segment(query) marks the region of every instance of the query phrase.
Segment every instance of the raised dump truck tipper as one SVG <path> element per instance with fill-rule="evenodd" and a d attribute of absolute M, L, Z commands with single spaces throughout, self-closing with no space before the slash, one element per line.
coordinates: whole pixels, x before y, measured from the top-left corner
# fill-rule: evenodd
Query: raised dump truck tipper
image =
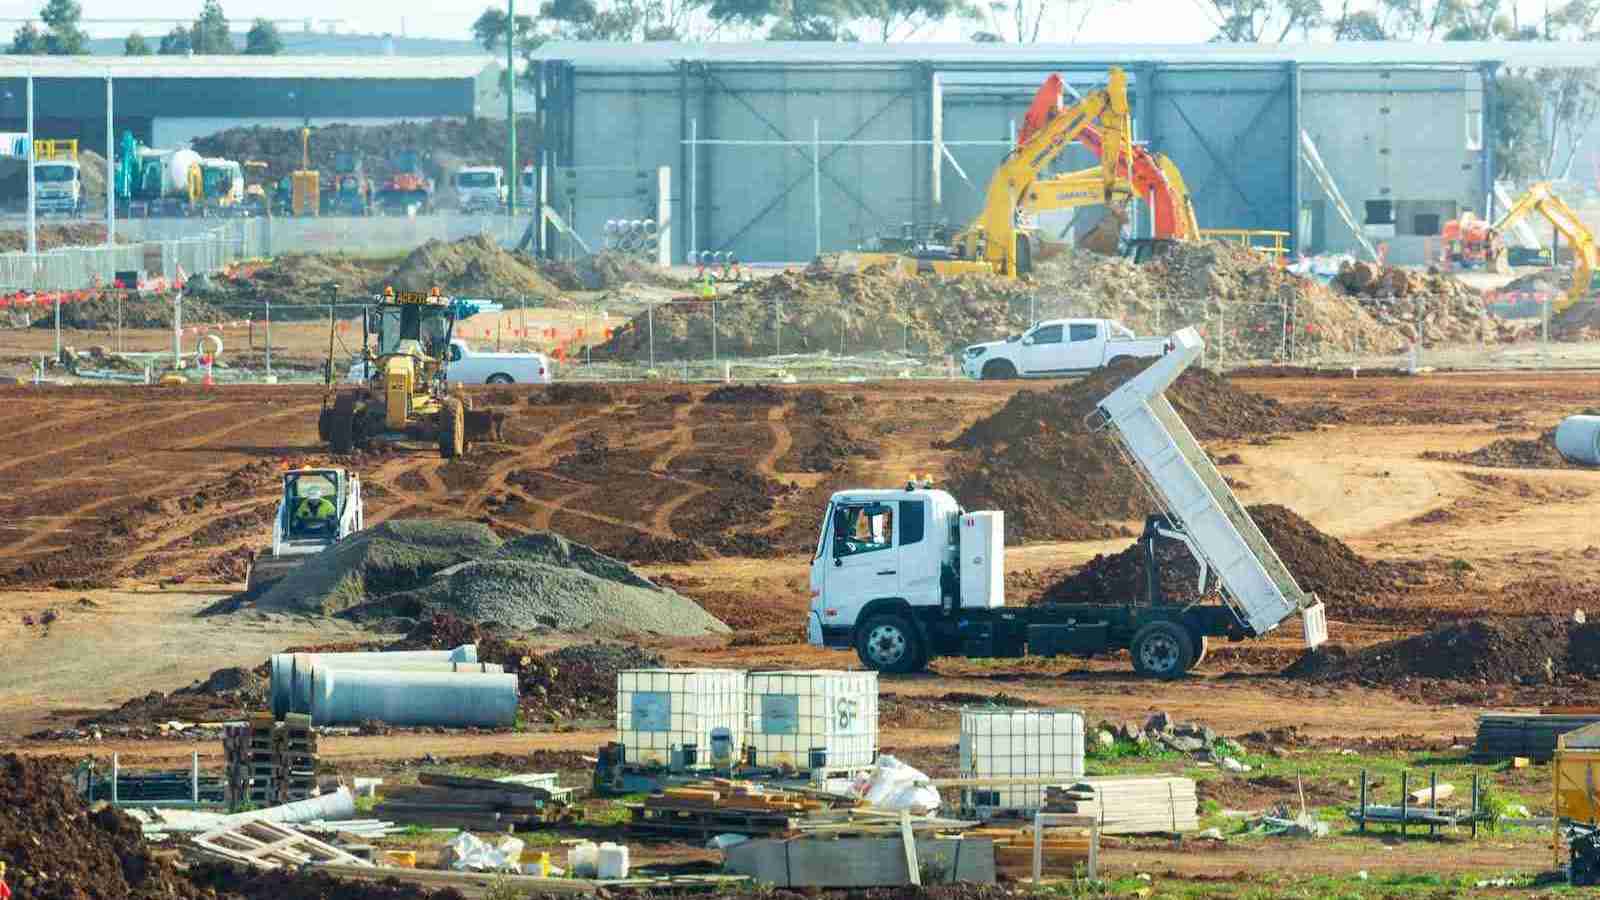
<path fill-rule="evenodd" d="M 832 495 L 811 567 L 808 639 L 813 644 L 855 649 L 866 667 L 887 672 L 917 671 L 935 656 L 996 657 L 1091 655 L 1128 648 L 1138 672 L 1160 678 L 1178 678 L 1203 658 L 1209 637 L 1239 640 L 1264 635 L 1299 613 L 1307 646 L 1317 647 L 1328 638 L 1323 603 L 1300 588 L 1163 393 L 1201 354 L 1204 342 L 1192 328 L 1171 335 L 1171 351 L 1100 401 L 1089 423 L 1112 434 L 1163 513 L 1149 517 L 1141 539 L 1146 549 L 1145 600 L 1111 595 L 1096 602 L 1012 607 L 1005 606 L 1003 511 L 965 512 L 949 493 L 910 483 L 905 490 L 845 490 Z M 1196 593 L 1203 599 L 1166 597 L 1162 591 L 1155 544 L 1163 539 L 1182 542 L 1200 566 Z"/>

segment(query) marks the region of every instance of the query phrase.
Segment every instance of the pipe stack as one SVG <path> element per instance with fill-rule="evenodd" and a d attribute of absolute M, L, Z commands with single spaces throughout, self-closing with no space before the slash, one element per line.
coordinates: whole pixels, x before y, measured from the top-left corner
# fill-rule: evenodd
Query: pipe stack
<path fill-rule="evenodd" d="M 518 703 L 517 679 L 500 665 L 477 662 L 476 646 L 468 644 L 451 650 L 316 654 L 276 654 L 272 659 L 271 689 L 274 714 L 279 718 L 293 714 L 307 714 L 314 725 L 351 725 L 373 720 L 399 726 L 502 727 L 514 725 Z"/>

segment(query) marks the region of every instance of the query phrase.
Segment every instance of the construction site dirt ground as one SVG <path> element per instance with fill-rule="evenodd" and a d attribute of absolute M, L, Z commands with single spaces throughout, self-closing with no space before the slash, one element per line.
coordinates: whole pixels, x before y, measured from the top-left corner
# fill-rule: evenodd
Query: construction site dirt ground
<path fill-rule="evenodd" d="M 25 738 L 152 691 L 180 688 L 226 665 L 255 666 L 282 648 L 374 638 L 349 622 L 246 610 L 216 617 L 196 614 L 238 589 L 248 552 L 265 544 L 281 466 L 330 461 L 315 441 L 320 391 L 309 387 L 177 388 L 0 388 L 0 631 L 10 662 L 0 680 L 0 749 L 36 754 L 121 753 L 124 767 L 182 766 L 199 749 L 203 764 L 220 765 L 220 743 L 113 738 L 87 745 Z M 897 486 L 912 472 L 940 478 L 955 454 L 938 446 L 1021 390 L 1049 385 L 903 381 L 819 386 L 802 402 L 790 386 L 777 401 L 707 402 L 708 385 L 612 385 L 575 403 L 525 387 L 474 390 L 474 404 L 507 413 L 505 439 L 448 464 L 427 450 L 375 452 L 340 461 L 362 472 L 369 525 L 390 518 L 440 517 L 479 520 L 503 534 L 546 528 L 631 557 L 640 570 L 696 600 L 735 629 L 733 638 L 645 639 L 679 665 L 854 668 L 854 655 L 804 645 L 808 561 L 826 495 L 844 486 Z M 1594 505 L 1600 470 L 1483 467 L 1444 459 L 1504 438 L 1531 439 L 1600 396 L 1600 374 L 1442 374 L 1419 377 L 1326 377 L 1289 372 L 1234 378 L 1234 384 L 1290 407 L 1321 410 L 1317 430 L 1209 444 L 1244 502 L 1283 504 L 1367 558 L 1414 563 L 1422 575 L 1402 588 L 1327 612 L 1333 642 L 1355 648 L 1421 632 L 1450 617 L 1548 613 L 1564 616 L 1600 596 Z M 1134 677 L 1127 659 L 936 661 L 928 674 L 883 677 L 882 748 L 935 770 L 953 768 L 960 699 L 1006 695 L 1029 703 L 1085 709 L 1091 722 L 1139 720 L 1160 709 L 1232 736 L 1286 729 L 1330 756 L 1345 747 L 1424 752 L 1470 741 L 1478 709 L 1539 702 L 1516 686 L 1470 683 L 1370 686 L 1291 679 L 1279 673 L 1302 652 L 1295 620 L 1264 640 L 1216 645 L 1192 677 L 1168 684 Z M 322 758 L 343 773 L 363 774 L 423 758 L 464 760 L 545 750 L 587 754 L 614 735 L 604 722 L 568 722 L 561 729 L 482 734 L 401 733 L 327 738 Z M 1126 536 L 1108 540 L 1024 544 L 1007 550 L 1008 595 L 1021 603 L 1093 556 L 1126 548 Z M 1270 844 L 1198 853 L 1126 848 L 1108 854 L 1108 865 L 1225 879 L 1278 865 Z M 1537 869 L 1537 841 L 1521 838 L 1435 854 L 1404 847 L 1384 854 L 1382 867 L 1477 871 L 1502 865 Z M 1300 854 L 1307 872 L 1350 873 L 1375 866 L 1369 853 L 1338 840 Z M 851 426 L 841 451 L 837 423 Z"/>

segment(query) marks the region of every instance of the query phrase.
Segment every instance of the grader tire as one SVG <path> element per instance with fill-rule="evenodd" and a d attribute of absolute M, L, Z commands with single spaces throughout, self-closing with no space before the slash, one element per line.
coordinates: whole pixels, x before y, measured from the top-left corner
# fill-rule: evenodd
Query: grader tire
<path fill-rule="evenodd" d="M 462 402 L 455 398 L 446 398 L 441 405 L 438 442 L 441 457 L 447 459 L 457 458 L 464 455 L 466 449 L 464 408 Z"/>
<path fill-rule="evenodd" d="M 319 413 L 318 424 L 318 430 L 319 440 L 325 443 L 331 441 L 331 424 L 333 416 L 333 410 L 324 407 Z"/>
<path fill-rule="evenodd" d="M 332 452 L 340 454 L 349 453 L 354 447 L 357 441 L 357 412 L 355 396 L 342 395 L 336 401 L 328 422 L 329 444 Z"/>

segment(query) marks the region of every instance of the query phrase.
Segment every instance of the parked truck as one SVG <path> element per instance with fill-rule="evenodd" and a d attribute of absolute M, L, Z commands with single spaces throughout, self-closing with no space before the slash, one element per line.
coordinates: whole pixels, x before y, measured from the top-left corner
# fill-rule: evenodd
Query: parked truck
<path fill-rule="evenodd" d="M 968 346 L 962 353 L 962 372 L 969 377 L 978 379 L 1045 378 L 1085 374 L 1124 358 L 1146 358 L 1160 356 L 1170 348 L 1170 341 L 1161 337 L 1139 337 L 1119 322 L 1107 319 L 1077 318 L 1047 320 L 1036 323 L 1019 335 Z"/>
<path fill-rule="evenodd" d="M 207 214 L 218 215 L 243 215 L 247 213 L 244 202 L 245 192 L 243 169 L 237 161 L 216 157 L 201 159 L 202 200 Z"/>
<path fill-rule="evenodd" d="M 485 212 L 496 212 L 504 209 L 508 198 L 508 187 L 503 168 L 498 166 L 466 166 L 456 171 L 453 180 L 459 210 L 464 213 Z"/>
<path fill-rule="evenodd" d="M 198 154 L 188 149 L 157 149 L 144 146 L 129 133 L 125 133 L 119 146 L 114 189 L 120 216 L 189 215 L 200 209 L 203 196 L 202 160 Z"/>
<path fill-rule="evenodd" d="M 34 145 L 35 161 L 33 165 L 35 186 L 35 210 L 41 214 L 53 213 L 71 216 L 79 215 L 84 209 L 85 199 L 78 156 L 78 142 L 74 139 L 60 140 L 37 140 Z"/>
<path fill-rule="evenodd" d="M 1008 607 L 1005 600 L 1003 511 L 964 511 L 950 493 L 914 483 L 901 490 L 847 490 L 833 494 L 824 517 L 810 571 L 809 643 L 855 650 L 866 667 L 885 672 L 912 672 L 939 655 L 978 658 L 1096 654 L 1129 649 L 1136 672 L 1159 678 L 1178 678 L 1204 657 L 1209 638 L 1241 640 L 1266 634 L 1299 613 L 1307 646 L 1317 647 L 1328 638 L 1323 603 L 1299 586 L 1162 393 L 1202 352 L 1203 342 L 1191 327 L 1171 335 L 1171 351 L 1103 399 L 1089 419 L 1094 427 L 1110 431 L 1164 512 L 1148 518 L 1141 540 L 1146 550 L 1145 598 L 1106 596 L 1097 602 Z M 1156 544 L 1164 540 L 1184 544 L 1200 568 L 1196 595 L 1216 602 L 1167 597 L 1162 591 Z"/>
<path fill-rule="evenodd" d="M 550 360 L 545 354 L 537 352 L 476 352 L 461 338 L 451 338 L 447 352 L 449 382 L 469 385 L 522 383 L 527 384 L 549 384 L 552 380 L 553 370 Z M 352 362 L 346 378 L 346 383 L 363 383 L 369 378 L 366 362 L 357 356 Z"/>

